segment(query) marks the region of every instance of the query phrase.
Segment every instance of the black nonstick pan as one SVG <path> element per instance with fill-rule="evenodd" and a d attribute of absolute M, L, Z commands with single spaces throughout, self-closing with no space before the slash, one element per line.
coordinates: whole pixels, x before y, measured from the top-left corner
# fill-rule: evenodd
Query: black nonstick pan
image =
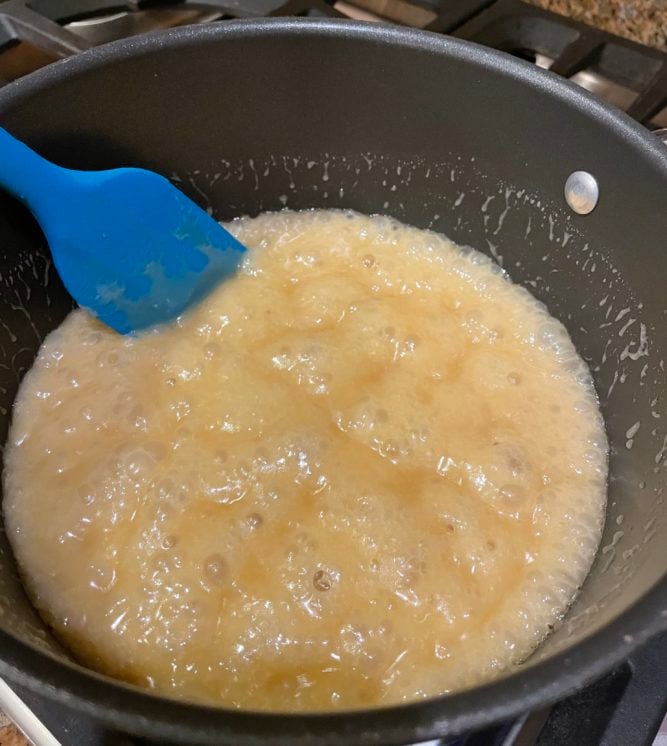
<path fill-rule="evenodd" d="M 0 91 L 0 124 L 58 163 L 78 169 L 141 165 L 164 173 L 220 218 L 284 208 L 347 207 L 366 213 L 384 213 L 420 227 L 430 227 L 493 255 L 517 282 L 524 284 L 564 323 L 593 372 L 612 447 L 606 529 L 595 564 L 568 616 L 533 656 L 514 674 L 468 691 L 399 707 L 326 715 L 268 715 L 220 709 L 167 700 L 91 672 L 72 661 L 49 634 L 24 595 L 6 538 L 0 537 L 0 675 L 131 732 L 191 744 L 328 743 L 347 744 L 412 743 L 477 728 L 559 699 L 604 673 L 667 626 L 667 518 L 664 501 L 667 469 L 666 334 L 667 260 L 667 148 L 647 131 L 554 75 L 481 47 L 416 31 L 357 23 L 296 20 L 226 22 L 129 39 L 89 51 L 10 84 Z M 53 270 L 41 233 L 26 212 L 9 197 L 0 194 L 0 440 L 4 443 L 16 389 L 45 335 L 61 321 L 73 305 Z M 565 195 L 567 178 L 579 170 L 587 173 L 580 192 Z"/>

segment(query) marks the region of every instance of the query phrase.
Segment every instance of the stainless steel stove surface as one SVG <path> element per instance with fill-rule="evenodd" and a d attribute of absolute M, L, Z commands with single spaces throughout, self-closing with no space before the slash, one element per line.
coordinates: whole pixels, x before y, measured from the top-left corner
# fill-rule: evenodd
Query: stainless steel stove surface
<path fill-rule="evenodd" d="M 653 131 L 667 126 L 667 53 L 600 31 L 517 0 L 220 0 L 11 0 L 0 4 L 0 86 L 38 68 L 100 44 L 153 30 L 188 24 L 219 22 L 236 18 L 285 15 L 326 16 L 400 24 L 452 35 L 504 51 L 568 78 L 626 113 Z M 453 746 L 647 746 L 652 743 L 667 709 L 667 635 L 662 635 L 595 684 L 547 710 L 529 713 L 513 721 L 445 742 Z M 111 731 L 91 718 L 37 696 L 19 686 L 10 687 L 0 680 L 0 706 L 37 746 L 149 745 L 147 741 Z"/>

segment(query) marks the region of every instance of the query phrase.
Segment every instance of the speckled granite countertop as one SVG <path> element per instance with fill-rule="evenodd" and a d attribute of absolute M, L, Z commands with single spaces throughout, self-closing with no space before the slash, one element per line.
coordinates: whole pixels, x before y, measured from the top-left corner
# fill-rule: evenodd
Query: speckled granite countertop
<path fill-rule="evenodd" d="M 567 16 L 617 35 L 626 37 L 643 44 L 650 45 L 667 52 L 667 0 L 524 0 L 552 12 Z"/>

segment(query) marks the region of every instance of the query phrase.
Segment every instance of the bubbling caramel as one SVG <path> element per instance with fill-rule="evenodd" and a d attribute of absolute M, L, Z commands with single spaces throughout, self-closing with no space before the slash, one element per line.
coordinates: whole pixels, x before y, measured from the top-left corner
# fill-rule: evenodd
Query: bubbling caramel
<path fill-rule="evenodd" d="M 337 211 L 282 212 L 237 220 L 228 227 L 250 248 L 242 270 L 174 324 L 129 338 L 117 335 L 78 310 L 47 338 L 19 391 L 5 457 L 4 521 L 29 593 L 39 611 L 77 658 L 92 668 L 171 696 L 241 708 L 294 711 L 364 708 L 431 696 L 488 681 L 526 658 L 563 614 L 589 570 L 599 542 L 605 512 L 607 443 L 590 375 L 564 329 L 527 291 L 512 283 L 482 254 L 387 218 Z"/>

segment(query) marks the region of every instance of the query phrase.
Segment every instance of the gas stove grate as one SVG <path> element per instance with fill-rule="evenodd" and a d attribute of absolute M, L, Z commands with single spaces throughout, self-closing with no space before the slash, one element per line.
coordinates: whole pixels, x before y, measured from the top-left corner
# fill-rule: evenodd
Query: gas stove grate
<path fill-rule="evenodd" d="M 0 4 L 0 83 L 8 82 L 50 62 L 67 57 L 99 44 L 152 30 L 188 24 L 267 16 L 322 16 L 398 23 L 469 40 L 510 53 L 572 80 L 628 114 L 651 129 L 667 127 L 667 53 L 635 43 L 517 0 L 313 0 L 115 0 L 11 0 Z"/>
<path fill-rule="evenodd" d="M 459 27 L 445 30 L 455 36 L 498 49 L 539 64 L 557 74 L 570 79 L 625 111 L 636 120 L 652 128 L 667 126 L 667 53 L 632 42 L 516 0 L 498 0 Z"/>

